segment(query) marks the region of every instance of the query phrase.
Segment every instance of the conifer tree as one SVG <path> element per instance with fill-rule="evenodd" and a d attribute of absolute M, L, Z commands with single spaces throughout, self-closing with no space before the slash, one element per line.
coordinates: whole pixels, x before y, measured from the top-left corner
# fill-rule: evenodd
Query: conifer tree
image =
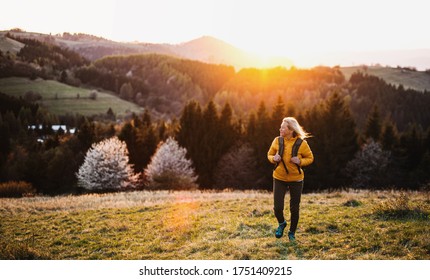
<path fill-rule="evenodd" d="M 399 139 L 397 131 L 393 123 L 387 121 L 384 125 L 382 130 L 381 139 L 381 143 L 384 150 L 393 150 L 398 144 Z"/>
<path fill-rule="evenodd" d="M 202 172 L 202 162 L 206 160 L 206 157 L 202 149 L 203 145 L 202 141 L 204 133 L 206 133 L 205 125 L 203 122 L 202 111 L 199 103 L 195 101 L 191 101 L 185 106 L 179 121 L 179 129 L 177 133 L 177 140 L 180 146 L 186 148 L 187 152 L 187 157 L 193 161 L 196 171 L 200 179 Z"/>
<path fill-rule="evenodd" d="M 133 164 L 135 172 L 140 172 L 149 162 L 151 157 L 154 153 L 157 147 L 157 142 L 159 141 L 152 123 L 149 114 L 145 113 L 141 118 L 135 114 L 132 121 L 124 125 L 119 135 L 119 139 L 126 142 L 129 151 L 130 163 Z"/>
<path fill-rule="evenodd" d="M 269 189 L 271 187 L 272 173 L 272 166 L 266 159 L 268 150 L 274 138 L 279 135 L 279 131 L 275 129 L 270 127 L 270 118 L 265 105 L 264 101 L 262 101 L 259 106 L 256 116 L 255 123 L 255 131 L 254 136 L 248 139 L 251 145 L 255 152 L 255 157 L 263 160 L 262 161 L 261 164 L 257 165 L 256 173 L 258 177 L 256 181 L 255 186 L 259 188 L 265 188 Z"/>
<path fill-rule="evenodd" d="M 371 138 L 375 141 L 379 141 L 380 139 L 382 126 L 380 118 L 379 110 L 377 105 L 375 105 L 372 112 L 369 116 L 367 120 L 367 122 L 365 130 L 365 134 L 366 138 Z"/>
<path fill-rule="evenodd" d="M 325 103 L 324 110 L 320 124 L 324 129 L 323 134 L 318 136 L 316 141 L 317 145 L 321 147 L 320 154 L 316 158 L 320 180 L 320 184 L 325 184 L 325 187 L 339 187 L 347 183 L 343 170 L 347 163 L 352 159 L 359 148 L 357 138 L 356 125 L 349 109 L 336 91 Z"/>
<path fill-rule="evenodd" d="M 277 135 L 277 131 L 271 131 L 270 126 L 270 120 L 269 115 L 267 111 L 266 106 L 264 101 L 262 101 L 259 106 L 256 116 L 256 125 L 255 138 L 250 140 L 253 145 L 254 143 L 254 149 L 256 149 L 257 154 L 261 155 L 266 153 L 270 146 L 272 139 Z"/>
<path fill-rule="evenodd" d="M 203 132 L 202 113 L 200 105 L 196 101 L 192 101 L 185 106 L 179 121 L 179 129 L 177 135 L 177 139 L 179 144 L 187 149 L 189 157 L 195 159 L 198 152 L 199 148 L 198 144 L 202 136 Z"/>
<path fill-rule="evenodd" d="M 128 151 L 129 151 L 129 162 L 133 165 L 135 173 L 136 172 L 138 172 L 143 169 L 143 166 L 138 169 L 136 167 L 139 160 L 139 155 L 137 151 L 137 129 L 133 126 L 131 122 L 126 122 L 128 123 L 124 124 L 118 136 L 119 140 L 123 141 L 126 143 Z"/>
<path fill-rule="evenodd" d="M 414 170 L 420 162 L 424 153 L 423 148 L 423 141 L 421 132 L 419 128 L 414 124 L 409 129 L 406 133 L 403 134 L 400 140 L 400 145 L 401 151 L 403 155 L 402 156 L 404 159 L 404 168 L 410 171 Z"/>
<path fill-rule="evenodd" d="M 200 146 L 199 165 L 200 170 L 199 175 L 199 185 L 205 188 L 211 188 L 213 185 L 213 173 L 217 163 L 221 156 L 219 151 L 220 145 L 219 141 L 220 141 L 221 137 L 225 137 L 220 133 L 219 117 L 214 103 L 211 100 L 206 107 L 203 113 L 202 119 L 203 129 L 203 133 L 198 146 Z"/>
<path fill-rule="evenodd" d="M 430 182 L 430 151 L 426 151 L 422 156 L 420 161 L 419 163 L 413 172 L 411 172 L 410 177 L 414 180 L 411 180 L 411 182 L 415 182 L 413 186 L 411 187 L 423 187 L 427 189 L 428 190 Z"/>
<path fill-rule="evenodd" d="M 197 187 L 196 183 L 197 177 L 192 166 L 192 161 L 186 158 L 186 148 L 180 147 L 176 140 L 170 137 L 164 143 L 160 143 L 159 147 L 147 167 L 144 171 L 147 181 L 148 188 L 153 189 L 165 189 L 172 190 L 193 189 Z"/>
<path fill-rule="evenodd" d="M 427 130 L 426 136 L 425 136 L 423 144 L 423 148 L 426 149 L 424 150 L 430 152 L 430 126 Z"/>
<path fill-rule="evenodd" d="M 322 142 L 327 129 L 323 119 L 324 109 L 323 103 L 320 103 L 310 110 L 306 111 L 301 125 L 305 128 L 307 132 L 311 133 L 311 138 L 306 139 L 313 153 L 314 157 L 314 163 L 307 167 L 305 172 L 306 172 L 305 186 L 308 191 L 316 190 L 322 186 L 322 184 L 320 176 L 324 176 L 320 170 L 319 165 L 324 161 L 320 158 L 324 156 L 324 152 L 325 146 Z"/>
<path fill-rule="evenodd" d="M 274 107 L 271 119 L 271 129 L 275 130 L 278 129 L 284 117 L 288 117 L 285 114 L 285 105 L 281 96 L 278 96 L 277 102 Z"/>
<path fill-rule="evenodd" d="M 138 160 L 136 162 L 137 166 L 137 170 L 142 170 L 150 161 L 151 156 L 153 155 L 157 148 L 157 143 L 159 139 L 156 134 L 155 130 L 152 124 L 147 125 L 143 125 L 137 129 L 137 140 L 136 145 L 137 147 L 136 152 L 136 156 Z"/>
<path fill-rule="evenodd" d="M 149 110 L 145 110 L 143 115 L 142 117 L 142 121 L 143 125 L 150 126 L 152 123 L 151 117 L 148 111 Z"/>
<path fill-rule="evenodd" d="M 233 113 L 230 104 L 226 103 L 221 112 L 219 123 L 219 133 L 220 137 L 219 148 L 219 157 L 226 153 L 231 147 L 238 139 L 240 135 L 240 131 L 238 131 L 233 122 Z"/>
<path fill-rule="evenodd" d="M 81 146 L 81 151 L 85 151 L 90 148 L 90 147 L 94 141 L 96 136 L 95 134 L 95 130 L 94 123 L 90 123 L 86 117 L 83 122 L 79 127 L 77 134 L 77 138 L 79 139 Z"/>
<path fill-rule="evenodd" d="M 2 119 L 2 115 L 0 113 L 0 167 L 2 163 L 6 158 L 7 153 L 8 154 L 10 147 L 11 141 L 9 133 L 9 130 L 7 126 L 7 123 L 4 123 Z M 1 169 L 0 171 L 1 173 Z"/>
<path fill-rule="evenodd" d="M 256 135 L 256 117 L 255 113 L 251 113 L 249 117 L 248 123 L 246 129 L 246 135 L 248 139 L 253 139 Z"/>

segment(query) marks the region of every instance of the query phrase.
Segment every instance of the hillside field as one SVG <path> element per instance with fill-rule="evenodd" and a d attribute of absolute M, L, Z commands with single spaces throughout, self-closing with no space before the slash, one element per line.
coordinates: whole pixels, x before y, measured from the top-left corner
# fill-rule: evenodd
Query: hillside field
<path fill-rule="evenodd" d="M 9 52 L 15 54 L 19 52 L 22 47 L 23 49 L 24 44 L 9 38 L 5 36 L 0 31 L 0 52 L 1 50 L 4 54 L 5 53 Z"/>
<path fill-rule="evenodd" d="M 124 100 L 106 91 L 98 90 L 96 99 L 94 100 L 89 98 L 92 89 L 73 87 L 56 81 L 37 79 L 33 81 L 26 78 L 4 78 L 0 79 L 0 92 L 16 97 L 23 96 L 26 92 L 31 91 L 38 93 L 42 96 L 42 100 L 37 102 L 52 113 L 59 115 L 64 115 L 67 113 L 74 114 L 76 113 L 88 116 L 95 114 L 105 114 L 110 107 L 116 115 L 123 115 L 127 112 L 143 112 L 142 108 L 135 104 Z M 79 93 L 79 99 L 77 97 Z"/>
<path fill-rule="evenodd" d="M 430 196 L 428 192 L 356 191 L 310 194 L 304 194 L 302 198 L 301 215 L 296 243 L 290 243 L 286 237 L 277 240 L 274 236 L 277 224 L 272 211 L 272 192 L 246 191 L 205 192 L 195 191 L 173 192 L 154 192 L 140 191 L 110 194 L 95 194 L 76 196 L 42 197 L 29 197 L 13 199 L 0 199 L 0 248 L 0 259 L 120 259 L 124 260 L 139 259 L 173 259 L 234 260 L 253 259 L 259 260 L 276 259 L 356 259 L 377 259 L 430 260 Z"/>
<path fill-rule="evenodd" d="M 396 86 L 403 85 L 405 89 L 409 89 L 408 88 L 420 91 L 424 91 L 425 90 L 430 91 L 430 74 L 422 71 L 412 71 L 404 69 L 398 68 L 385 67 L 377 66 L 370 66 L 366 67 L 360 66 L 356 66 L 352 67 L 341 67 L 340 69 L 344 76 L 348 80 L 354 72 L 360 71 L 369 75 L 376 76 L 383 79 L 388 83 Z"/>

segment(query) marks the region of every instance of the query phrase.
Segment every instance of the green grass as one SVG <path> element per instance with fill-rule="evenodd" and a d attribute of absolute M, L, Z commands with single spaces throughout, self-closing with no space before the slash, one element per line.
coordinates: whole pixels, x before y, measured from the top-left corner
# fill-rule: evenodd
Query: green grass
<path fill-rule="evenodd" d="M 219 259 L 380 259 L 415 259 L 428 260 L 430 256 L 430 202 L 428 193 L 407 192 L 409 206 L 422 213 L 418 216 L 409 215 L 384 219 L 378 214 L 380 210 L 390 210 L 383 205 L 398 200 L 401 194 L 396 192 L 352 192 L 303 194 L 299 227 L 296 234 L 297 243 L 291 245 L 286 237 L 275 239 L 276 221 L 272 212 L 272 194 L 265 192 L 195 192 L 139 192 L 111 194 L 58 197 L 43 197 L 12 199 L 1 199 L 0 246 L 7 249 L 0 250 L 0 259 L 152 259 L 202 259 L 206 260 Z"/>
<path fill-rule="evenodd" d="M 404 70 L 396 68 L 376 66 L 368 66 L 365 71 L 362 66 L 356 66 L 352 67 L 341 67 L 340 69 L 345 76 L 348 81 L 350 77 L 354 72 L 360 71 L 367 74 L 379 77 L 386 81 L 388 84 L 399 85 L 403 85 L 405 89 L 409 88 L 420 91 L 424 91 L 425 90 L 430 91 L 430 75 L 422 71 L 412 71 Z"/>
<path fill-rule="evenodd" d="M 37 102 L 51 112 L 58 115 L 65 115 L 67 112 L 72 114 L 77 113 L 84 115 L 103 114 L 107 112 L 110 107 L 116 115 L 123 115 L 127 112 L 142 112 L 142 108 L 137 105 L 119 98 L 111 93 L 104 91 L 98 91 L 96 100 L 89 99 L 92 89 L 80 88 L 71 86 L 55 81 L 38 79 L 33 81 L 29 79 L 12 77 L 0 79 L 0 92 L 2 92 L 17 97 L 22 96 L 29 91 L 37 92 L 42 96 L 42 100 Z M 80 99 L 76 98 L 79 93 Z"/>

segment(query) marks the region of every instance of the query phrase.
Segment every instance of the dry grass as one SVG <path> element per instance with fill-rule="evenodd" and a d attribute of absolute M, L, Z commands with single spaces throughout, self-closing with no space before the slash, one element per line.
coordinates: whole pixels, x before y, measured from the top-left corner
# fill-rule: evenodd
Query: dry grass
<path fill-rule="evenodd" d="M 410 195 L 407 193 L 403 192 L 398 194 L 383 202 L 375 207 L 375 215 L 383 219 L 422 219 L 426 220 L 429 219 L 429 213 L 426 209 L 426 205 L 429 202 L 423 201 L 419 203 L 412 203 Z"/>
<path fill-rule="evenodd" d="M 423 215 L 383 219 L 378 214 L 379 207 L 403 195 L 397 192 L 346 192 L 311 194 L 303 195 L 300 220 L 296 244 L 289 243 L 286 238 L 274 239 L 276 221 L 272 212 L 272 194 L 268 192 L 214 192 L 185 191 L 181 192 L 137 192 L 95 195 L 9 199 L 1 199 L 0 213 L 2 217 L 0 227 L 1 240 L 0 245 L 8 248 L 7 253 L 0 253 L 0 259 L 28 258 L 37 259 L 430 259 L 430 227 L 428 194 L 416 192 L 403 193 L 408 197 L 408 205 L 413 209 L 419 206 Z"/>
<path fill-rule="evenodd" d="M 5 198 L 1 200 L 0 212 L 6 212 L 13 213 L 26 212 L 33 213 L 51 211 L 67 211 L 98 210 L 108 208 L 118 208 L 116 209 L 139 207 L 143 206 L 148 207 L 159 204 L 174 203 L 180 203 L 196 201 L 211 201 L 222 200 L 243 199 L 260 197 L 269 193 L 265 192 L 253 191 L 237 192 L 225 191 L 221 192 L 203 191 L 184 191 L 180 192 L 158 191 L 137 191 L 135 192 L 125 192 L 101 194 L 90 194 L 78 196 L 54 196 L 56 197 L 47 196 L 27 197 L 20 199 L 9 199 Z"/>

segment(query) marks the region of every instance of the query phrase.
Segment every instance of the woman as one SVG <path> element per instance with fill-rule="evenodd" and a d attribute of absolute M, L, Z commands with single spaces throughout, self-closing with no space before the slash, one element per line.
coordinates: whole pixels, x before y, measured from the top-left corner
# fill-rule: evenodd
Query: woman
<path fill-rule="evenodd" d="M 275 235 L 278 238 L 282 237 L 287 224 L 283 214 L 285 194 L 289 188 L 290 194 L 290 210 L 291 220 L 288 235 L 290 241 L 295 241 L 295 234 L 299 219 L 299 210 L 302 191 L 303 187 L 304 174 L 302 167 L 309 165 L 314 161 L 313 154 L 306 140 L 310 135 L 301 127 L 296 119 L 292 117 L 288 117 L 283 119 L 280 129 L 280 135 L 283 139 L 284 145 L 283 155 L 279 155 L 279 142 L 278 137 L 274 139 L 269 150 L 267 155 L 270 162 L 277 165 L 273 172 L 274 211 L 275 216 L 278 221 L 279 225 Z M 292 151 L 294 144 L 298 138 L 303 140 L 299 147 L 297 156 L 292 157 Z"/>

